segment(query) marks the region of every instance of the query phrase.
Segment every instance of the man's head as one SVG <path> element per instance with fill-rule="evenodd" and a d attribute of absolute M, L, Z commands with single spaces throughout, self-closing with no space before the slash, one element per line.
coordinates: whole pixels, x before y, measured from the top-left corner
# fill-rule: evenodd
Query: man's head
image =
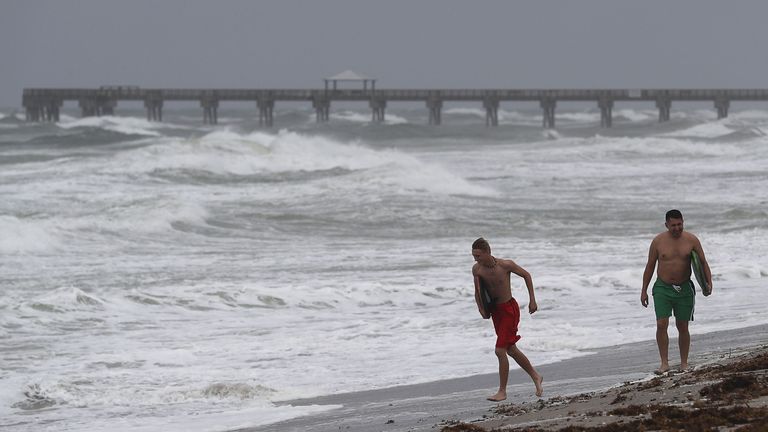
<path fill-rule="evenodd" d="M 665 225 L 672 236 L 676 238 L 681 236 L 683 229 L 683 216 L 679 210 L 674 209 L 670 210 L 666 213 L 666 220 Z"/>
<path fill-rule="evenodd" d="M 492 260 L 491 253 L 491 249 L 489 243 L 482 237 L 475 240 L 472 245 L 472 254 L 475 260 L 476 261 L 481 263 L 489 262 Z"/>

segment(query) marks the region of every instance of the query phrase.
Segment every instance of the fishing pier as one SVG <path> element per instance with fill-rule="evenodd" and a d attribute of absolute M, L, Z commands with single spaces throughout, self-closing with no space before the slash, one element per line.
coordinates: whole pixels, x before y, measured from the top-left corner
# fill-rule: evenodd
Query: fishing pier
<path fill-rule="evenodd" d="M 59 112 L 65 102 L 77 102 L 83 116 L 114 115 L 118 102 L 129 101 L 142 101 L 149 121 L 162 121 L 164 108 L 169 102 L 184 101 L 198 102 L 202 110 L 202 121 L 207 124 L 217 124 L 219 104 L 231 101 L 251 101 L 258 111 L 259 124 L 268 127 L 273 126 L 273 114 L 276 103 L 287 101 L 303 101 L 311 104 L 315 111 L 317 122 L 328 122 L 331 104 L 338 101 L 367 103 L 372 113 L 371 122 L 384 122 L 387 104 L 391 102 L 422 102 L 429 113 L 429 125 L 440 125 L 443 105 L 447 102 L 474 102 L 481 104 L 486 114 L 486 126 L 498 126 L 498 108 L 502 102 L 530 102 L 538 104 L 542 111 L 542 127 L 555 128 L 557 102 L 573 101 L 594 102 L 601 111 L 601 126 L 612 127 L 612 111 L 615 103 L 638 102 L 653 103 L 658 110 L 658 122 L 669 121 L 673 102 L 684 101 L 711 101 L 719 119 L 727 117 L 731 101 L 768 101 L 768 89 L 375 89 L 375 80 L 360 79 L 364 84 L 362 89 L 339 89 L 335 80 L 327 78 L 325 88 L 313 89 L 226 89 L 142 88 L 135 86 L 104 86 L 97 88 L 24 88 L 22 102 L 28 121 L 43 122 L 59 121 Z"/>

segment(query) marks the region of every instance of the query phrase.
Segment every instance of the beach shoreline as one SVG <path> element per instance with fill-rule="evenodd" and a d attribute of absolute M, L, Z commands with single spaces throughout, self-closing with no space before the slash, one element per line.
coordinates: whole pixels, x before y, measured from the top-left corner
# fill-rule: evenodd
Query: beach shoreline
<path fill-rule="evenodd" d="M 619 432 L 641 430 L 708 430 L 720 427 L 738 427 L 744 431 L 768 431 L 768 343 L 731 351 L 712 352 L 698 358 L 704 363 L 686 371 L 672 370 L 649 379 L 626 382 L 619 386 L 604 390 L 567 396 L 560 396 L 534 402 L 499 404 L 489 418 L 471 423 L 450 421 L 440 428 L 440 432 L 482 431 L 555 432 L 559 431 L 578 432 Z"/>
<path fill-rule="evenodd" d="M 510 373 L 507 402 L 498 403 L 486 402 L 485 397 L 493 393 L 498 385 L 497 374 L 493 373 L 427 383 L 279 402 L 280 405 L 304 406 L 309 405 L 338 405 L 340 408 L 272 424 L 235 430 L 239 432 L 288 431 L 333 431 L 346 430 L 366 432 L 383 431 L 432 431 L 463 424 L 485 429 L 514 426 L 516 417 L 500 413 L 499 407 L 514 405 L 532 406 L 542 403 L 533 395 L 533 385 L 523 370 L 513 369 Z M 588 393 L 612 391 L 626 383 L 648 381 L 653 378 L 653 371 L 658 365 L 658 354 L 655 341 L 646 341 L 591 350 L 592 354 L 540 366 L 539 371 L 545 377 L 543 403 L 556 403 L 573 396 Z M 744 328 L 697 335 L 693 336 L 690 363 L 694 369 L 713 364 L 721 359 L 732 358 L 765 348 L 768 338 L 768 324 Z M 670 334 L 670 357 L 673 368 L 680 366 L 674 329 Z M 537 414 L 532 414 L 533 420 L 516 416 L 521 423 L 534 421 Z M 539 417 L 549 415 L 549 411 L 539 411 Z M 604 401 L 605 397 L 592 398 L 595 402 Z"/>

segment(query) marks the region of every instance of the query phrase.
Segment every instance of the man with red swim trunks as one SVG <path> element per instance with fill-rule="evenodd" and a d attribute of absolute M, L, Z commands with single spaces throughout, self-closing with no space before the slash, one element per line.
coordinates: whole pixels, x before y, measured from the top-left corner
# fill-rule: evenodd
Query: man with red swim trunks
<path fill-rule="evenodd" d="M 511 260 L 499 259 L 492 256 L 489 243 L 484 238 L 479 238 L 472 244 L 472 254 L 476 262 L 471 270 L 474 278 L 475 297 L 480 313 L 485 318 L 492 318 L 497 336 L 495 352 L 499 362 L 499 373 L 500 383 L 498 392 L 494 395 L 486 398 L 491 401 L 501 401 L 507 399 L 506 389 L 509 372 L 508 355 L 514 359 L 520 367 L 530 375 L 536 387 L 536 394 L 539 398 L 543 392 L 542 384 L 543 378 L 534 368 L 526 356 L 516 347 L 516 343 L 520 338 L 517 333 L 520 316 L 518 304 L 511 294 L 510 281 L 510 274 L 514 273 L 525 280 L 530 299 L 528 307 L 530 315 L 536 312 L 537 308 L 531 275 L 524 269 Z M 481 297 L 480 290 L 481 282 L 485 286 L 494 302 L 492 310 L 485 310 Z"/>

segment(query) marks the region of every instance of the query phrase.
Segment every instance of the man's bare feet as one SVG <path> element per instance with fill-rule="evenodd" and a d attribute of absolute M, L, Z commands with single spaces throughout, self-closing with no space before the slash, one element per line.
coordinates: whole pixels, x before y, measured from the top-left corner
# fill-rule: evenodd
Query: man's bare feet
<path fill-rule="evenodd" d="M 543 393 L 543 389 L 542 384 L 543 380 L 543 376 L 539 375 L 538 374 L 537 378 L 534 378 L 534 382 L 536 387 L 536 395 L 537 397 L 541 397 Z"/>
<path fill-rule="evenodd" d="M 680 372 L 685 372 L 689 371 L 690 367 L 688 364 L 681 364 L 680 368 Z"/>
<path fill-rule="evenodd" d="M 669 365 L 663 365 L 658 368 L 658 369 L 654 371 L 654 374 L 658 375 L 662 375 L 666 373 L 670 370 Z"/>
<path fill-rule="evenodd" d="M 494 395 L 487 398 L 487 400 L 495 402 L 499 402 L 505 400 L 506 400 L 507 396 L 505 391 L 500 391 L 498 392 Z"/>

